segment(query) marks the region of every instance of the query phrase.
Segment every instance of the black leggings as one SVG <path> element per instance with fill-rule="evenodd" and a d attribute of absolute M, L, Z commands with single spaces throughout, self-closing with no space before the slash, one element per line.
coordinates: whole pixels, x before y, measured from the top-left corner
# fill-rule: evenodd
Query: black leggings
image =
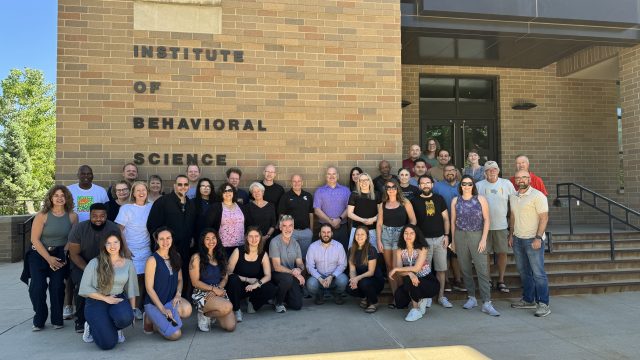
<path fill-rule="evenodd" d="M 431 298 L 438 294 L 440 286 L 439 282 L 434 275 L 431 273 L 426 276 L 419 278 L 419 286 L 414 286 L 409 276 L 404 276 L 401 284 L 397 289 L 394 295 L 395 301 L 396 308 L 406 308 L 412 300 L 417 302 L 424 298 Z"/>
<path fill-rule="evenodd" d="M 352 289 L 347 285 L 346 292 L 351 295 L 357 297 L 362 298 L 366 298 L 369 304 L 378 304 L 378 296 L 384 287 L 384 280 L 378 278 L 372 277 L 367 277 L 360 280 L 356 289 Z"/>
<path fill-rule="evenodd" d="M 248 297 L 256 311 L 270 300 L 274 299 L 278 288 L 270 281 L 265 283 L 261 286 L 250 292 L 246 292 L 245 288 L 248 284 L 241 281 L 238 275 L 230 273 L 226 287 L 229 298 L 233 305 L 233 310 L 236 311 L 240 309 L 240 305 L 242 300 Z"/>

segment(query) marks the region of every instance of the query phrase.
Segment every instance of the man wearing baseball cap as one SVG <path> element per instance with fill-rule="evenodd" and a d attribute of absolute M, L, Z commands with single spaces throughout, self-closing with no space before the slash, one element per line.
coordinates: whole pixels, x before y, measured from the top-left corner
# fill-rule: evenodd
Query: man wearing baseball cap
<path fill-rule="evenodd" d="M 502 292 L 508 293 L 509 289 L 504 281 L 504 276 L 507 263 L 508 241 L 508 208 L 509 196 L 516 194 L 515 190 L 510 181 L 499 177 L 500 170 L 498 164 L 494 161 L 487 161 L 484 165 L 486 179 L 479 182 L 476 185 L 479 195 L 483 195 L 487 200 L 489 204 L 490 216 L 490 228 L 487 240 L 487 254 L 493 253 L 497 254 L 499 277 L 495 287 Z"/>

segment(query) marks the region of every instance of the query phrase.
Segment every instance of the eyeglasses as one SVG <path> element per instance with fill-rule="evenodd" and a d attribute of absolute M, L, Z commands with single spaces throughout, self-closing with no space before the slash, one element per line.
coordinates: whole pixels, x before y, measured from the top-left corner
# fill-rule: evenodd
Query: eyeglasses
<path fill-rule="evenodd" d="M 233 192 L 233 189 L 231 188 L 225 188 L 223 191 L 223 193 Z"/>
<path fill-rule="evenodd" d="M 473 182 L 461 182 L 461 186 L 473 186 Z"/>
<path fill-rule="evenodd" d="M 127 192 L 130 190 L 126 188 L 122 189 L 117 189 L 114 191 L 119 192 Z"/>
<path fill-rule="evenodd" d="M 207 185 L 200 185 L 200 188 L 209 188 L 210 190 L 211 186 Z"/>
<path fill-rule="evenodd" d="M 397 190 L 397 187 L 394 185 L 390 186 L 385 186 L 385 189 L 388 190 Z"/>
<path fill-rule="evenodd" d="M 516 180 L 523 179 L 528 179 L 531 177 L 527 176 L 521 176 L 519 177 L 515 177 Z"/>

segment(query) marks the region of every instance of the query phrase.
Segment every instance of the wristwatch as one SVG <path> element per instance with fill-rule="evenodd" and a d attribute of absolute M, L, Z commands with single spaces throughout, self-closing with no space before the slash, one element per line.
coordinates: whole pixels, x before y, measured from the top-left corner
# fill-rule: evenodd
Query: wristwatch
<path fill-rule="evenodd" d="M 263 281 L 259 280 L 257 282 L 260 288 L 263 284 L 262 282 Z"/>
<path fill-rule="evenodd" d="M 543 240 L 542 236 L 538 235 L 537 236 L 536 234 L 535 239 Z"/>

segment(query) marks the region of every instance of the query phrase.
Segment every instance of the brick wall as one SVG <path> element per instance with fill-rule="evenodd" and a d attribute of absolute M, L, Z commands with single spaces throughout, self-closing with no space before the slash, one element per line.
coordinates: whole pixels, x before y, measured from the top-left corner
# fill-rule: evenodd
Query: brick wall
<path fill-rule="evenodd" d="M 502 160 L 501 169 L 509 176 L 513 175 L 515 168 L 514 157 L 521 153 L 528 155 L 531 162 L 531 170 L 543 178 L 550 194 L 550 201 L 556 196 L 555 184 L 562 182 L 576 182 L 615 199 L 625 202 L 627 198 L 617 195 L 617 122 L 616 118 L 617 92 L 615 82 L 564 78 L 556 77 L 555 64 L 539 70 L 519 69 L 403 65 L 403 99 L 411 101 L 413 105 L 403 109 L 403 154 L 407 152 L 408 146 L 419 141 L 419 105 L 418 83 L 420 73 L 437 74 L 498 76 L 499 128 L 500 133 L 499 152 Z M 576 222 L 607 222 L 604 217 L 599 216 L 582 206 L 576 218 Z M 536 108 L 525 111 L 512 110 L 511 105 L 518 99 L 526 99 L 538 104 Z M 554 209 L 551 218 L 559 221 L 565 219 L 564 211 L 560 212 Z"/>
<path fill-rule="evenodd" d="M 134 153 L 194 153 L 227 154 L 227 166 L 205 166 L 202 174 L 220 181 L 226 168 L 237 165 L 244 170 L 243 183 L 247 184 L 261 174 L 262 167 L 271 162 L 277 163 L 281 181 L 296 172 L 302 174 L 310 188 L 323 182 L 325 166 L 337 164 L 346 182 L 348 169 L 356 164 L 372 172 L 381 157 L 388 158 L 397 167 L 402 144 L 400 38 L 399 2 L 368 0 L 320 2 L 300 0 L 287 1 L 265 0 L 225 0 L 222 4 L 222 35 L 133 30 L 133 1 L 59 0 L 58 32 L 57 142 L 57 180 L 66 183 L 74 182 L 77 166 L 86 163 L 92 165 L 97 183 L 104 185 L 120 177 L 122 164 L 132 160 Z M 262 119 L 267 132 L 132 129 L 133 116 L 187 118 Z M 242 50 L 244 62 L 188 60 L 133 58 L 133 45 Z M 140 167 L 141 179 L 156 173 L 167 179 L 184 172 L 185 166 L 151 166 L 146 163 Z M 133 89 L 134 81 L 160 81 L 161 87 L 157 93 L 136 94 Z"/>
<path fill-rule="evenodd" d="M 640 208 L 640 107 L 640 77 L 638 73 L 638 64 L 640 64 L 640 45 L 633 48 L 621 50 L 619 59 L 620 67 L 620 81 L 621 97 L 622 119 L 622 136 L 624 151 L 625 184 L 625 188 L 627 195 L 626 200 L 636 209 Z"/>
<path fill-rule="evenodd" d="M 18 226 L 29 218 L 32 215 L 16 215 L 14 216 L 0 216 L 0 262 L 17 262 L 23 260 L 23 244 L 21 235 L 19 235 Z M 29 246 L 31 241 L 27 238 L 25 246 Z"/>

